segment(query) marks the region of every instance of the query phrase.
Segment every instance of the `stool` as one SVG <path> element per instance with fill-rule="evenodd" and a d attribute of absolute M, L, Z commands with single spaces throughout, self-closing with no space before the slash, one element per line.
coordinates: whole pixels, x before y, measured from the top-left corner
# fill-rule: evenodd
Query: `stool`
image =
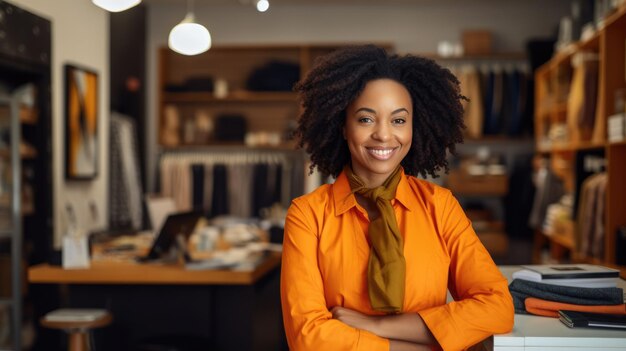
<path fill-rule="evenodd" d="M 53 329 L 61 329 L 68 333 L 68 337 L 69 351 L 88 351 L 91 349 L 88 336 L 91 329 L 103 327 L 109 325 L 112 320 L 112 316 L 108 311 L 100 309 L 59 309 L 48 313 L 39 320 L 42 326 Z"/>

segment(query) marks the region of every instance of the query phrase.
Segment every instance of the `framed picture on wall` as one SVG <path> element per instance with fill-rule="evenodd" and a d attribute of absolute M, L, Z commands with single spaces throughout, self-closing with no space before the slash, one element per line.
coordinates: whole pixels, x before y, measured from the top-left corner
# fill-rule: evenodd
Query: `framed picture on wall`
<path fill-rule="evenodd" d="M 66 179 L 87 180 L 95 178 L 98 172 L 98 151 L 99 147 L 98 132 L 98 105 L 99 87 L 98 76 L 95 71 L 73 65 L 65 64 L 65 124 L 66 140 L 65 149 Z"/>

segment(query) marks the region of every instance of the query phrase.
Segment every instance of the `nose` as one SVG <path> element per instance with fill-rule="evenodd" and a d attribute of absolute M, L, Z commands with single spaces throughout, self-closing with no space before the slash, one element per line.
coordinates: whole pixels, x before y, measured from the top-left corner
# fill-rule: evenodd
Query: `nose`
<path fill-rule="evenodd" d="M 376 140 L 382 141 L 386 141 L 390 139 L 391 137 L 391 133 L 390 126 L 386 123 L 377 123 L 375 127 L 375 129 L 372 134 L 372 138 Z"/>

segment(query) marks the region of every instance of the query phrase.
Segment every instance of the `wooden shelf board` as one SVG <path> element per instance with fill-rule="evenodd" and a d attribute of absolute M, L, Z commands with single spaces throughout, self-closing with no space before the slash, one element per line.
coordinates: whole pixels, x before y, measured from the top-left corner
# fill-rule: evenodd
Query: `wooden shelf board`
<path fill-rule="evenodd" d="M 588 39 L 584 41 L 579 41 L 577 44 L 577 51 L 599 51 L 600 33 L 600 31 L 596 31 L 593 35 L 593 36 Z"/>
<path fill-rule="evenodd" d="M 26 106 L 21 106 L 20 109 L 20 122 L 26 124 L 33 124 L 33 125 L 38 123 L 38 114 L 37 110 Z"/>
<path fill-rule="evenodd" d="M 556 234 L 548 234 L 541 230 L 538 232 L 545 237 L 548 241 L 559 244 L 561 246 L 570 250 L 574 250 L 575 244 L 573 240 L 573 233 L 569 233 L 569 235 L 564 234 L 560 233 Z M 568 229 L 571 230 L 573 229 Z"/>
<path fill-rule="evenodd" d="M 608 143 L 608 146 L 616 146 L 614 147 L 626 146 L 626 140 L 622 141 L 616 142 L 612 142 Z"/>
<path fill-rule="evenodd" d="M 591 141 L 585 141 L 575 144 L 574 146 L 576 150 L 583 150 L 598 149 L 606 147 L 606 143 L 598 143 Z"/>
<path fill-rule="evenodd" d="M 30 149 L 26 149 L 28 150 L 20 150 L 20 155 L 21 159 L 33 159 L 37 158 L 37 154 L 36 150 Z M 4 149 L 0 149 L 0 158 L 4 158 L 7 159 L 11 157 L 10 149 L 6 148 L 2 148 Z"/>
<path fill-rule="evenodd" d="M 536 69 L 535 72 L 535 77 L 536 75 L 539 79 L 538 80 L 547 78 L 543 76 L 549 76 L 551 70 L 551 66 L 550 61 L 547 61 Z"/>
<path fill-rule="evenodd" d="M 583 141 L 585 142 L 571 143 L 556 143 L 548 147 L 537 147 L 538 152 L 544 153 L 557 152 L 572 152 L 580 150 L 587 150 L 598 149 L 603 148 L 609 144 L 603 143 L 597 143 L 590 141 Z"/>
<path fill-rule="evenodd" d="M 564 235 L 546 235 L 546 236 L 550 242 L 551 241 L 560 245 L 567 249 L 572 250 L 574 249 L 574 243 L 572 238 Z"/>
<path fill-rule="evenodd" d="M 228 143 L 217 143 L 216 143 L 173 146 L 161 146 L 163 152 L 173 151 L 201 151 L 206 150 L 215 151 L 219 151 L 219 149 L 230 150 L 236 149 L 255 150 L 274 150 L 297 151 L 295 142 L 284 142 L 275 146 L 268 145 L 250 146 L 238 142 Z"/>
<path fill-rule="evenodd" d="M 490 61 L 505 60 L 522 61 L 528 59 L 527 55 L 522 52 L 495 52 L 495 53 L 479 55 L 472 55 L 450 56 L 442 56 L 435 53 L 428 53 L 418 54 L 420 56 L 432 59 L 438 61 L 459 61 L 486 60 Z"/>
<path fill-rule="evenodd" d="M 241 102 L 274 102 L 297 101 L 297 94 L 292 92 L 260 92 L 236 91 L 223 98 L 216 98 L 212 92 L 165 92 L 163 95 L 163 101 L 166 103 L 190 103 Z"/>
<path fill-rule="evenodd" d="M 625 21 L 626 19 L 626 6 L 623 6 L 620 8 L 614 13 L 610 15 L 606 18 L 604 22 L 605 24 L 603 28 L 603 30 L 613 25 L 615 25 L 620 21 Z"/>
<path fill-rule="evenodd" d="M 568 48 L 554 55 L 552 59 L 549 61 L 551 65 L 551 68 L 554 69 L 557 67 L 565 65 L 570 65 L 570 62 L 571 58 L 576 51 L 577 46 L 575 45 L 577 44 L 571 44 Z"/>
<path fill-rule="evenodd" d="M 567 102 L 558 102 L 560 103 L 556 103 L 553 107 L 553 112 L 559 114 L 566 114 L 568 109 Z"/>
<path fill-rule="evenodd" d="M 489 136 L 484 136 L 480 138 L 472 138 L 468 137 L 464 138 L 464 144 L 473 144 L 494 143 L 514 143 L 516 144 L 533 143 L 535 139 L 529 136 L 527 137 L 512 137 L 505 135 L 491 135 Z"/>

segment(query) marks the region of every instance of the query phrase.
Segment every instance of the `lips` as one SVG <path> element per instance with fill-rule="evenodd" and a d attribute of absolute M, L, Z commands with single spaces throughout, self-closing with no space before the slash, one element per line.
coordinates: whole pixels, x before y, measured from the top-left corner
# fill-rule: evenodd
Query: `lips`
<path fill-rule="evenodd" d="M 394 147 L 396 148 L 366 148 L 369 154 L 373 157 L 379 160 L 386 160 L 390 159 L 398 148 L 399 147 Z"/>

